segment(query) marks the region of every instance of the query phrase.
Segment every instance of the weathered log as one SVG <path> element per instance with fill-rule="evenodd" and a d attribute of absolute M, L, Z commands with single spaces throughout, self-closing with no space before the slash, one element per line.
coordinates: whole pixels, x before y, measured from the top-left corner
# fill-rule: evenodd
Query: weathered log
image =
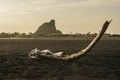
<path fill-rule="evenodd" d="M 86 48 L 82 50 L 77 53 L 74 53 L 70 55 L 66 55 L 62 57 L 54 57 L 50 55 L 40 55 L 40 57 L 48 58 L 55 59 L 68 60 L 69 60 L 81 57 L 83 55 L 87 54 L 96 44 L 101 38 L 107 29 L 112 20 L 108 21 L 106 21 L 103 26 L 101 30 L 97 35 L 90 43 Z"/>

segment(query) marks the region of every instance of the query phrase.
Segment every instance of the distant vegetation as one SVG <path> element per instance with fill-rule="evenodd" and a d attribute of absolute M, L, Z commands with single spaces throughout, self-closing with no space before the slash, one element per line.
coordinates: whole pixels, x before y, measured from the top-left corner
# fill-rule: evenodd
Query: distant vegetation
<path fill-rule="evenodd" d="M 17 33 L 19 32 L 9 33 L 1 32 L 0 34 L 0 38 L 28 38 L 33 36 L 33 34 L 31 33 L 25 34 L 27 33 Z"/>
<path fill-rule="evenodd" d="M 96 33 L 90 33 L 90 32 L 82 34 L 81 33 L 71 34 L 73 33 L 67 34 L 60 34 L 54 35 L 56 34 L 44 35 L 34 35 L 34 34 L 30 32 L 31 33 L 17 33 L 19 32 L 9 33 L 1 32 L 0 34 L 0 38 L 30 38 L 43 37 L 94 37 L 98 34 Z M 106 37 L 120 37 L 120 34 L 111 34 L 107 33 L 103 35 Z"/>

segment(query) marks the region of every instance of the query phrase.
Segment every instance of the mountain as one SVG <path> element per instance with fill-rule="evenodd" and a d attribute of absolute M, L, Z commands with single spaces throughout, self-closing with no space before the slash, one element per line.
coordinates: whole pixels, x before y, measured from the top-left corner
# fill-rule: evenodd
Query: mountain
<path fill-rule="evenodd" d="M 49 21 L 51 22 L 46 22 L 44 23 L 40 26 L 39 27 L 35 33 L 33 34 L 38 35 L 48 35 L 51 34 L 49 35 L 54 34 L 56 35 L 57 34 L 62 34 L 62 32 L 61 31 L 56 29 L 55 22 L 56 21 L 52 19 L 52 20 Z"/>

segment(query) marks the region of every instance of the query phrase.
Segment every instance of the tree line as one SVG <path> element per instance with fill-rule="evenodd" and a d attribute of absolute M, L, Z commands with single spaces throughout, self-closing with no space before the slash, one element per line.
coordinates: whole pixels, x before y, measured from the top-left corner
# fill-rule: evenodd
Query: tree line
<path fill-rule="evenodd" d="M 30 38 L 43 37 L 94 37 L 98 34 L 96 33 L 90 33 L 90 32 L 82 34 L 83 33 L 78 33 L 74 34 L 70 33 L 71 34 L 53 34 L 49 35 L 51 34 L 46 35 L 40 34 L 42 35 L 34 35 L 32 32 L 28 33 L 24 33 L 14 32 L 12 33 L 8 32 L 10 33 L 2 32 L 0 34 L 0 38 Z M 120 34 L 113 34 L 105 33 L 104 36 L 107 37 L 120 37 Z"/>
<path fill-rule="evenodd" d="M 28 38 L 33 36 L 33 34 L 31 33 L 27 33 L 29 34 L 25 33 L 21 33 L 17 32 L 12 33 L 8 32 L 10 33 L 1 32 L 0 34 L 0 38 L 27 38 L 28 36 Z"/>

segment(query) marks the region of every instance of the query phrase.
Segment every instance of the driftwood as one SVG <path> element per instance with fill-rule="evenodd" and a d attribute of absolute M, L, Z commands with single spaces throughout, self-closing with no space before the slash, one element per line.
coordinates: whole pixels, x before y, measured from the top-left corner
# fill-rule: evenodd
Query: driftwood
<path fill-rule="evenodd" d="M 39 55 L 39 57 L 48 58 L 55 59 L 66 60 L 70 60 L 78 58 L 82 56 L 83 55 L 87 54 L 96 44 L 101 38 L 107 29 L 112 20 L 108 21 L 106 21 L 103 26 L 101 30 L 97 35 L 90 43 L 86 48 L 82 50 L 77 53 L 74 53 L 69 55 L 65 55 L 61 57 L 56 57 L 49 55 Z"/>

